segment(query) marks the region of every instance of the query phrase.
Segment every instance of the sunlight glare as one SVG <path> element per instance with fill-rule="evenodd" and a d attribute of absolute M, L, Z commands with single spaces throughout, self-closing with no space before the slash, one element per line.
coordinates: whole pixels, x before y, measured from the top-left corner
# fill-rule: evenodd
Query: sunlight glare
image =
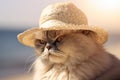
<path fill-rule="evenodd" d="M 96 8 L 100 9 L 109 10 L 113 10 L 117 8 L 119 6 L 120 6 L 119 2 L 120 4 L 120 0 L 93 0 L 93 4 L 94 4 Z"/>

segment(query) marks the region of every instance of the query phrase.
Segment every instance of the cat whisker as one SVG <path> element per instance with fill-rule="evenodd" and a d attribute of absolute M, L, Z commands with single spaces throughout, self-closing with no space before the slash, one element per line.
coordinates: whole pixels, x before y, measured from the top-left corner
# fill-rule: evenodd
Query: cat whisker
<path fill-rule="evenodd" d="M 31 56 L 26 59 L 26 62 L 25 62 L 26 64 L 25 64 L 25 71 L 28 73 L 32 70 L 32 68 L 34 66 L 35 63 L 34 62 L 36 60 L 37 56 L 35 54 Z M 27 67 L 29 67 L 28 69 Z M 30 64 L 29 63 L 30 63 Z M 29 64 L 29 65 L 28 64 Z M 27 70 L 26 70 L 27 69 Z"/>
<path fill-rule="evenodd" d="M 30 73 L 33 68 L 35 64 L 35 60 L 30 66 L 27 72 L 28 73 Z"/>

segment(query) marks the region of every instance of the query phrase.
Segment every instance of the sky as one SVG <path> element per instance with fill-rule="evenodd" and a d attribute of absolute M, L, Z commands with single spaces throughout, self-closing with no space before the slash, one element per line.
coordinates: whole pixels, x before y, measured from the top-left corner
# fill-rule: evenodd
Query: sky
<path fill-rule="evenodd" d="M 57 2 L 70 1 L 74 3 L 86 14 L 88 19 L 89 25 L 94 25 L 102 27 L 108 30 L 109 31 L 116 32 L 116 33 L 120 31 L 120 0 L 0 0 L 0 29 L 21 29 L 34 27 L 38 27 L 39 25 L 39 18 L 42 11 L 47 5 L 52 4 Z"/>

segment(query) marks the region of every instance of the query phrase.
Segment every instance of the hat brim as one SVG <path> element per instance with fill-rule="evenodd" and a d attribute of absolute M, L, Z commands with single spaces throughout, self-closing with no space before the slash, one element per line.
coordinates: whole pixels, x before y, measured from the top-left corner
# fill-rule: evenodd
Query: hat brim
<path fill-rule="evenodd" d="M 99 27 L 95 26 L 81 25 L 70 24 L 64 23 L 60 21 L 56 20 L 50 20 L 48 21 L 47 21 L 41 25 L 39 26 L 41 27 L 36 28 L 32 28 L 27 30 L 22 33 L 20 33 L 17 37 L 19 41 L 23 44 L 27 46 L 34 47 L 36 47 L 34 45 L 35 37 L 35 33 L 40 31 L 53 30 L 89 30 L 95 33 L 94 38 L 98 44 L 103 44 L 107 41 L 108 37 L 108 33 L 103 29 Z"/>

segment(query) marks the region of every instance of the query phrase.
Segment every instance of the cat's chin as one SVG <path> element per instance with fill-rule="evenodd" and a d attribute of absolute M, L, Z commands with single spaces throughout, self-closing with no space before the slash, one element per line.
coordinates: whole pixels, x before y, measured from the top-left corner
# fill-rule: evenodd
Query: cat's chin
<path fill-rule="evenodd" d="M 64 62 L 68 59 L 67 58 L 66 56 L 58 55 L 54 55 L 50 54 L 49 57 L 49 61 L 55 63 L 66 63 Z"/>

